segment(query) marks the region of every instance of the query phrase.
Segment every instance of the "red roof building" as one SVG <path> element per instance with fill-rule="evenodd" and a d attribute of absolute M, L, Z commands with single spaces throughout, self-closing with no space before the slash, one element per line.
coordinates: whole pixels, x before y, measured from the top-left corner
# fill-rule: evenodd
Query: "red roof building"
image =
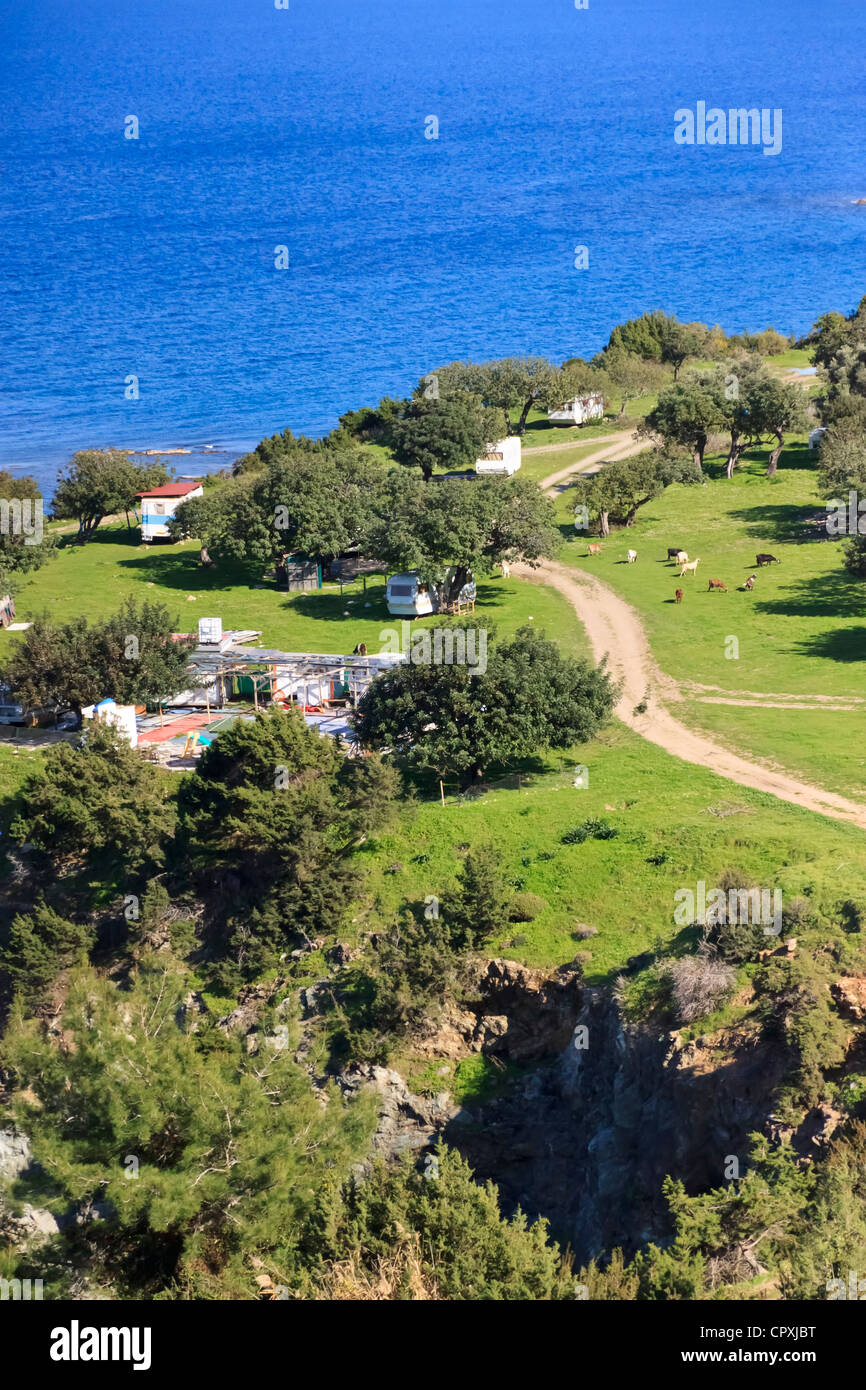
<path fill-rule="evenodd" d="M 137 494 L 138 498 L 183 497 L 201 488 L 201 482 L 198 478 L 181 481 L 173 481 Z"/>

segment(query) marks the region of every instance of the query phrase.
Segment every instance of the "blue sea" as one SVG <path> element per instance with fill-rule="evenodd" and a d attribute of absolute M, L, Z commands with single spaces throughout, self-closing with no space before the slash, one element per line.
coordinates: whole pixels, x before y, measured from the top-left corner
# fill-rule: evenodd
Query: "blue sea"
<path fill-rule="evenodd" d="M 232 456 L 279 429 L 323 433 L 349 408 L 408 391 L 419 376 L 447 359 L 512 354 L 589 355 L 602 346 L 615 322 L 653 307 L 739 331 L 768 326 L 799 334 L 829 307 L 849 311 L 866 291 L 866 207 L 853 204 L 866 193 L 866 6 L 844 0 L 593 0 L 582 10 L 570 0 L 287 0 L 69 0 L 1 0 L 0 43 L 0 466 L 34 472 L 49 492 L 59 466 L 82 447 L 221 447 Z M 783 111 L 783 147 L 774 157 L 757 147 L 677 145 L 674 112 L 698 104 Z M 221 466 L 227 455 L 177 460 L 181 472 Z M 588 268 L 575 269 L 575 246 L 588 248 Z"/>

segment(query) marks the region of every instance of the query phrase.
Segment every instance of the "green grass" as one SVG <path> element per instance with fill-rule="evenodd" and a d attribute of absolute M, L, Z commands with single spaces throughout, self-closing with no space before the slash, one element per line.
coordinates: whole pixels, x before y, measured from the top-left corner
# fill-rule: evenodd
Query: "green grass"
<path fill-rule="evenodd" d="M 16 748 L 9 745 L 0 743 L 0 802 L 16 794 L 29 772 L 38 767 L 42 756 L 41 751 L 23 746 Z"/>
<path fill-rule="evenodd" d="M 540 482 L 546 477 L 584 459 L 592 454 L 597 453 L 602 446 L 596 441 L 584 441 L 569 448 L 533 455 L 523 454 L 519 476 L 527 477 Z"/>
<path fill-rule="evenodd" d="M 261 630 L 263 644 L 285 650 L 346 653 L 361 641 L 372 651 L 379 650 L 381 629 L 399 627 L 399 620 L 388 614 L 384 600 L 385 576 L 368 577 L 365 594 L 361 581 L 345 586 L 342 597 L 336 584 L 313 592 L 289 595 L 270 584 L 255 583 L 241 566 L 224 563 L 210 570 L 200 567 L 198 546 L 193 542 L 146 547 L 122 525 L 104 526 L 87 546 L 67 544 L 43 568 L 23 578 L 15 595 L 18 620 L 31 620 L 45 612 L 58 621 L 97 620 L 115 611 L 128 596 L 166 603 L 180 631 L 195 631 L 200 616 L 221 616 L 225 628 Z M 480 580 L 476 616 L 490 620 L 504 636 L 530 620 L 555 635 L 572 654 L 586 651 L 584 632 L 566 601 L 548 588 L 496 577 Z M 1 632 L 0 661 L 16 638 L 16 634 Z M 440 620 L 431 616 L 420 625 L 433 626 Z"/>
<path fill-rule="evenodd" d="M 738 699 L 740 691 L 812 697 L 863 697 L 866 638 L 863 584 L 851 578 L 842 566 L 844 540 L 814 540 L 806 519 L 825 511 L 812 456 L 802 441 L 785 451 L 776 479 L 765 478 L 766 450 L 747 455 L 731 482 L 724 478 L 720 458 L 706 461 L 711 478 L 704 487 L 674 486 L 640 510 L 635 527 L 612 533 L 600 557 L 586 558 L 586 538 L 573 530 L 574 491 L 567 489 L 558 497 L 557 510 L 565 541 L 560 559 L 598 575 L 640 611 L 654 655 L 663 671 L 684 683 L 687 697 L 723 695 Z M 678 717 L 718 735 L 724 743 L 778 764 L 833 790 L 863 796 L 866 774 L 858 750 L 864 746 L 866 707 L 849 712 L 820 710 L 759 710 L 708 704 L 689 698 L 675 709 Z M 665 561 L 666 547 L 676 544 L 701 561 L 696 576 L 679 579 L 676 569 Z M 782 563 L 756 570 L 755 557 L 760 550 L 775 554 Z M 728 585 L 728 594 L 707 591 L 709 578 L 719 578 Z M 752 593 L 737 590 L 751 572 L 758 576 Z M 629 546 L 639 553 L 635 565 L 624 563 Z M 685 600 L 676 606 L 673 593 L 683 587 Z M 717 688 L 699 692 L 694 685 Z"/>
<path fill-rule="evenodd" d="M 452 1102 L 459 1105 L 482 1104 L 501 1094 L 515 1077 L 525 1072 L 526 1068 L 482 1054 L 473 1054 L 455 1062 L 435 1059 L 422 1069 L 412 1070 L 412 1059 L 403 1059 L 408 1071 L 407 1081 L 410 1088 L 415 1094 L 434 1096 L 444 1091 L 449 1092 Z"/>
<path fill-rule="evenodd" d="M 549 969 L 584 951 L 592 953 L 585 972 L 593 984 L 611 980 L 633 955 L 677 940 L 682 930 L 673 923 L 674 891 L 703 881 L 714 886 L 725 868 L 742 869 L 755 883 L 768 888 L 781 887 L 786 898 L 807 893 L 830 909 L 838 899 L 861 894 L 866 886 L 862 832 L 715 777 L 710 771 L 680 762 L 616 724 L 594 742 L 568 756 L 550 754 L 536 773 L 524 775 L 520 789 L 503 785 L 473 799 L 448 796 L 444 806 L 437 801 L 419 802 L 398 827 L 363 849 L 361 857 L 370 870 L 370 914 L 387 919 L 404 900 L 420 902 L 432 894 L 442 898 L 442 912 L 467 844 L 492 843 L 499 849 L 508 876 L 548 904 L 532 922 L 514 924 L 489 949 Z M 616 839 L 564 846 L 561 835 L 590 816 L 602 818 L 619 830 Z M 581 763 L 589 768 L 589 787 L 574 788 L 574 768 Z M 572 935 L 580 923 L 595 926 L 600 934 L 582 942 Z M 364 930 L 369 922 L 361 912 L 356 929 Z M 523 946 L 510 946 L 515 935 L 525 938 Z"/>
<path fill-rule="evenodd" d="M 812 349 L 802 349 L 792 348 L 780 354 L 764 360 L 769 368 L 779 367 L 788 370 L 795 368 L 812 366 Z"/>

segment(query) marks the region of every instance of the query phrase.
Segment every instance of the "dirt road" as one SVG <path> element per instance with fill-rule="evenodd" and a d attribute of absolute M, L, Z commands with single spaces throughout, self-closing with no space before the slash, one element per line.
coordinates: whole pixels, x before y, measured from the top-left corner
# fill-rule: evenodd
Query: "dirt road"
<path fill-rule="evenodd" d="M 615 713 L 629 728 L 674 756 L 705 767 L 739 785 L 771 794 L 792 804 L 866 829 L 866 806 L 800 781 L 780 770 L 749 760 L 680 723 L 662 702 L 683 698 L 677 684 L 659 670 L 652 656 L 643 626 L 635 610 L 598 579 L 549 560 L 536 569 L 523 565 L 513 564 L 511 574 L 524 580 L 552 585 L 569 601 L 586 629 L 596 661 L 607 655 L 611 674 L 623 687 Z M 635 707 L 647 700 L 646 713 L 635 714 Z"/>
<path fill-rule="evenodd" d="M 585 457 L 542 479 L 540 485 L 546 491 L 556 490 L 561 491 L 571 477 L 577 474 L 596 472 L 604 462 L 613 461 L 627 457 L 648 447 L 646 440 L 639 440 L 634 432 L 621 432 L 616 435 L 607 436 L 597 441 L 601 446 Z"/>

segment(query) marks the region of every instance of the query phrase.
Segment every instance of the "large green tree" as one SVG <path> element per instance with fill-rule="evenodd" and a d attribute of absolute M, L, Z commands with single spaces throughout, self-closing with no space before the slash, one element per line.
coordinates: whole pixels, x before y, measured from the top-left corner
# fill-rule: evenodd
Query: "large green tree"
<path fill-rule="evenodd" d="M 724 415 L 717 380 L 713 377 L 702 378 L 695 376 L 672 385 L 661 394 L 656 406 L 646 416 L 644 427 L 646 432 L 656 435 L 670 447 L 688 447 L 692 449 L 695 462 L 701 469 L 710 433 L 719 426 Z"/>
<path fill-rule="evenodd" d="M 366 532 L 379 469 L 359 450 L 277 448 L 268 447 L 260 467 L 181 505 L 168 527 L 176 537 L 195 536 L 201 540 L 213 559 L 230 559 L 250 564 L 259 572 L 292 551 L 330 558 L 357 544 Z"/>
<path fill-rule="evenodd" d="M 183 869 L 210 903 L 213 949 L 247 976 L 275 961 L 288 940 L 337 931 L 347 914 L 359 876 L 354 852 L 359 840 L 387 818 L 396 789 L 394 771 L 376 760 L 346 760 L 333 740 L 306 726 L 301 711 L 274 708 L 249 720 L 239 720 L 204 751 L 179 793 L 179 846 Z"/>
<path fill-rule="evenodd" d="M 432 488 L 393 471 L 382 482 L 375 503 L 375 515 L 368 538 L 370 551 L 396 570 L 417 570 L 428 582 L 443 583 L 446 600 L 454 600 L 471 575 L 479 576 L 490 573 L 502 561 L 522 560 L 532 564 L 554 552 L 559 540 L 553 505 L 532 479 L 495 477 L 439 480 Z"/>
<path fill-rule="evenodd" d="M 447 396 L 457 390 L 477 394 L 487 406 L 497 407 L 506 412 L 519 412 L 515 433 L 523 435 L 530 410 L 535 407 L 546 409 L 560 405 L 568 397 L 570 381 L 559 366 L 540 356 L 514 356 L 480 363 L 458 361 L 439 368 L 422 381 L 419 390 L 429 390 L 434 380 L 440 396 Z"/>
<path fill-rule="evenodd" d="M 797 386 L 781 382 L 755 357 L 739 362 L 732 362 L 724 373 L 725 388 L 718 396 L 722 412 L 722 424 L 730 433 L 730 444 L 726 467 L 727 478 L 731 478 L 745 449 L 757 446 L 769 438 L 775 441 L 770 453 L 767 473 L 771 476 L 775 473 L 787 433 L 805 430 L 809 424 L 803 393 Z"/>
<path fill-rule="evenodd" d="M 111 449 L 78 451 L 69 466 L 60 472 L 52 504 L 53 515 L 59 519 L 71 518 L 78 523 L 77 539 L 82 545 L 92 538 L 105 516 L 125 512 L 129 524 L 129 511 L 135 507 L 138 494 L 168 481 L 168 472 L 160 462 L 135 463 L 127 452 Z"/>
<path fill-rule="evenodd" d="M 467 661 L 436 664 L 435 660 L 407 661 L 376 678 L 362 697 L 354 720 L 363 745 L 387 751 L 404 766 L 470 781 L 495 764 L 510 764 L 548 748 L 565 748 L 593 737 L 613 707 L 614 692 L 607 670 L 561 654 L 558 647 L 533 628 L 524 627 L 508 642 L 489 641 L 489 633 L 475 622 L 463 622 L 453 628 L 463 633 L 466 653 L 486 652 L 486 670 Z"/>
<path fill-rule="evenodd" d="M 15 477 L 6 470 L 0 470 L 0 583 L 5 593 L 10 586 L 14 588 L 16 577 L 41 566 L 54 550 L 54 539 L 44 533 L 43 500 L 36 480 L 31 476 Z"/>
<path fill-rule="evenodd" d="M 395 457 L 401 464 L 419 468 L 425 480 L 429 480 L 437 470 L 458 471 L 470 470 L 487 445 L 504 436 L 507 426 L 504 410 L 482 404 L 481 397 L 464 390 L 454 390 L 431 399 L 422 396 L 410 402 L 400 418 L 394 421 L 391 428 L 392 447 Z"/>
<path fill-rule="evenodd" d="M 175 639 L 169 611 L 163 604 L 128 600 L 117 613 L 90 626 L 83 620 L 60 625 L 48 617 L 39 618 L 25 632 L 2 669 L 2 681 L 26 707 L 39 707 L 59 712 L 70 709 L 76 710 L 107 697 L 124 704 L 155 703 L 179 693 L 188 682 L 188 655 L 192 643 L 187 639 Z"/>
<path fill-rule="evenodd" d="M 54 745 L 45 752 L 42 762 L 25 780 L 20 795 L 20 811 L 11 826 L 11 835 L 17 842 L 30 844 L 52 861 L 58 870 L 83 864 L 102 869 L 110 880 L 161 866 L 174 828 L 176 783 L 172 775 L 149 761 L 112 728 L 97 721 L 87 727 L 80 743 Z"/>
<path fill-rule="evenodd" d="M 575 502 L 587 509 L 590 519 L 595 520 L 599 535 L 608 536 L 612 524 L 631 526 L 639 509 L 673 483 L 693 484 L 702 481 L 700 466 L 692 459 L 672 457 L 656 449 L 648 449 L 639 454 L 606 464 L 594 475 L 577 477 L 574 486 Z"/>

